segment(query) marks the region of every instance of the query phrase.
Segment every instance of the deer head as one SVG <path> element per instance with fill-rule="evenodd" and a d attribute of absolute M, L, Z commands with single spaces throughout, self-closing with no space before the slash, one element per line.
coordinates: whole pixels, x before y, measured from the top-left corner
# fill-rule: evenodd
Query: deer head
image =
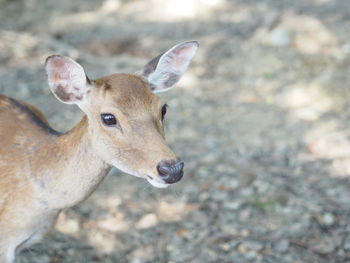
<path fill-rule="evenodd" d="M 92 148 L 103 161 L 129 174 L 147 179 L 154 187 L 166 187 L 170 184 L 177 182 L 182 178 L 184 165 L 167 144 L 164 137 L 164 122 L 167 106 L 155 93 L 172 89 L 187 69 L 198 47 L 198 42 L 190 41 L 175 46 L 166 52 L 154 58 L 142 69 L 140 74 L 115 74 L 96 80 L 89 80 L 81 66 L 71 58 L 57 55 L 48 57 L 46 61 L 46 70 L 51 91 L 62 102 L 68 104 L 76 104 L 86 114 L 88 122 L 88 132 Z"/>

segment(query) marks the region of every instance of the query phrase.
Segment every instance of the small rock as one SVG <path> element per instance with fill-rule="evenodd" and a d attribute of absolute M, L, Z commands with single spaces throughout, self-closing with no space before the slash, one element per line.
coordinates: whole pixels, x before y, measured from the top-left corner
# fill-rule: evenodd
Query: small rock
<path fill-rule="evenodd" d="M 66 234 L 77 234 L 80 230 L 80 223 L 78 215 L 77 215 L 74 213 L 69 213 L 63 212 L 65 213 L 61 213 L 58 218 L 55 227 L 56 229 Z"/>
<path fill-rule="evenodd" d="M 238 247 L 238 249 L 239 253 L 244 254 L 246 254 L 248 250 L 247 249 L 246 245 L 243 243 L 241 243 Z"/>
<path fill-rule="evenodd" d="M 240 235 L 243 237 L 248 237 L 250 235 L 250 231 L 246 229 L 244 229 L 240 231 Z"/>
<path fill-rule="evenodd" d="M 199 200 L 202 201 L 208 200 L 210 196 L 208 192 L 204 192 L 199 195 Z"/>
<path fill-rule="evenodd" d="M 349 235 L 345 238 L 344 243 L 343 247 L 344 249 L 345 250 L 350 251 L 350 235 Z"/>
<path fill-rule="evenodd" d="M 289 241 L 287 239 L 283 239 L 283 240 L 277 242 L 274 247 L 278 252 L 283 253 L 287 252 L 289 247 Z"/>
<path fill-rule="evenodd" d="M 243 221 L 249 220 L 251 216 L 251 210 L 247 209 L 243 209 L 245 210 L 240 211 L 239 215 L 239 219 Z"/>
<path fill-rule="evenodd" d="M 294 235 L 295 236 L 305 233 L 306 230 L 307 232 L 311 222 L 304 220 L 300 222 L 298 222 L 294 224 L 289 227 L 288 232 Z"/>
<path fill-rule="evenodd" d="M 228 252 L 226 251 L 230 251 L 231 247 L 229 243 L 224 243 L 220 245 L 220 247 L 223 251 Z"/>
<path fill-rule="evenodd" d="M 105 218 L 101 218 L 103 219 L 96 221 L 98 227 L 105 230 L 112 232 L 126 231 L 128 228 L 129 227 L 127 221 L 122 218 L 118 217 L 109 216 Z M 91 222 L 92 224 L 95 222 Z"/>
<path fill-rule="evenodd" d="M 136 249 L 128 256 L 129 262 L 134 263 L 141 263 L 143 262 L 152 260 L 154 257 L 155 253 L 154 249 L 150 246 L 144 246 L 146 247 L 141 247 Z"/>
<path fill-rule="evenodd" d="M 228 194 L 227 192 L 217 191 L 216 193 L 211 196 L 213 200 L 218 201 L 224 201 L 228 199 Z"/>
<path fill-rule="evenodd" d="M 260 242 L 256 241 L 248 241 L 244 242 L 246 246 L 249 250 L 258 251 L 262 250 L 264 248 L 264 244 Z"/>
<path fill-rule="evenodd" d="M 326 238 L 324 238 L 316 243 L 313 247 L 313 250 L 317 252 L 317 253 L 324 254 L 328 254 L 334 251 L 336 245 L 333 239 L 328 237 Z"/>
<path fill-rule="evenodd" d="M 252 260 L 256 258 L 257 257 L 257 253 L 254 251 L 248 251 L 250 252 L 246 253 L 245 258 L 248 260 Z"/>
<path fill-rule="evenodd" d="M 290 37 L 289 35 L 286 31 L 277 29 L 275 30 L 273 30 L 270 35 L 270 41 L 272 45 L 277 46 L 286 46 L 290 44 Z"/>
<path fill-rule="evenodd" d="M 226 183 L 228 188 L 233 189 L 237 189 L 239 186 L 239 181 L 235 179 L 233 179 L 227 182 Z"/>
<path fill-rule="evenodd" d="M 322 223 L 327 226 L 330 226 L 334 224 L 335 223 L 335 219 L 333 214 L 329 213 L 325 213 L 322 217 Z"/>
<path fill-rule="evenodd" d="M 158 224 L 158 220 L 156 215 L 154 213 L 150 213 L 145 215 L 136 223 L 136 228 L 140 229 L 144 229 L 152 227 Z"/>
<path fill-rule="evenodd" d="M 257 177 L 256 176 L 253 172 L 245 172 L 247 173 L 242 173 L 239 180 L 239 185 L 244 188 L 244 187 L 248 187 L 249 186 L 255 181 Z"/>
<path fill-rule="evenodd" d="M 223 206 L 225 209 L 232 210 L 238 210 L 241 206 L 243 202 L 241 201 L 233 201 L 231 202 L 225 202 Z"/>

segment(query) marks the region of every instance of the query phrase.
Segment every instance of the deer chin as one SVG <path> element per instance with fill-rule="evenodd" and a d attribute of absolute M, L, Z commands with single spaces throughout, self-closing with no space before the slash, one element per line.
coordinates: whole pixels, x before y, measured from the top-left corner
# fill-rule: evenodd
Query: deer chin
<path fill-rule="evenodd" d="M 157 188 L 166 188 L 170 185 L 165 183 L 164 183 L 152 178 L 152 177 L 146 175 L 146 174 L 134 171 L 130 170 L 132 169 L 125 168 L 127 167 L 119 164 L 118 166 L 114 166 L 118 169 L 124 172 L 133 176 L 146 179 L 151 185 Z"/>
<path fill-rule="evenodd" d="M 145 179 L 153 186 L 157 188 L 167 188 L 169 185 L 170 184 L 162 183 L 153 179 L 147 178 Z"/>

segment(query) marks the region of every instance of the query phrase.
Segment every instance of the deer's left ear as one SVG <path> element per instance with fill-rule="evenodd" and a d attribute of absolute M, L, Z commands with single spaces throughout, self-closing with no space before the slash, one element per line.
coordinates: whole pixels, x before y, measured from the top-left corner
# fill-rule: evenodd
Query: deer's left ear
<path fill-rule="evenodd" d="M 155 93 L 165 91 L 173 87 L 179 80 L 186 71 L 200 44 L 196 41 L 187 41 L 189 42 L 184 42 L 175 46 L 166 52 L 156 57 L 149 62 L 144 68 L 142 72 L 143 76 L 147 78 L 152 88 Z"/>

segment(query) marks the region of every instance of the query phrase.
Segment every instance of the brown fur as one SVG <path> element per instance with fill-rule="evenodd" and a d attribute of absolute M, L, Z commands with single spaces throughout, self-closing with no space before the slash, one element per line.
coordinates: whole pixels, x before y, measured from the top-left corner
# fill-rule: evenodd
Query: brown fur
<path fill-rule="evenodd" d="M 49 125 L 48 121 L 42 112 L 40 112 L 40 110 L 34 106 L 28 103 L 21 101 L 20 103 L 24 105 L 29 108 L 29 110 L 33 112 L 38 118 L 46 124 Z"/>
<path fill-rule="evenodd" d="M 49 127 L 46 119 L 42 113 L 32 105 L 18 102 L 0 94 L 0 136 L 1 140 L 0 155 L 0 262 L 12 262 L 12 255 L 14 250 L 23 248 L 40 239 L 43 234 L 50 228 L 60 210 L 75 205 L 89 196 L 99 184 L 112 166 L 120 166 L 129 173 L 144 177 L 158 178 L 156 167 L 161 160 L 177 159 L 165 142 L 160 113 L 163 104 L 159 98 L 151 92 L 149 85 L 140 77 L 124 74 L 116 74 L 92 82 L 96 86 L 91 92 L 91 100 L 87 114 L 73 130 L 65 134 L 60 134 Z M 103 125 L 99 115 L 105 111 L 114 113 L 126 134 L 120 135 L 117 130 Z M 116 159 L 115 164 L 113 159 L 109 160 L 109 155 Z"/>

